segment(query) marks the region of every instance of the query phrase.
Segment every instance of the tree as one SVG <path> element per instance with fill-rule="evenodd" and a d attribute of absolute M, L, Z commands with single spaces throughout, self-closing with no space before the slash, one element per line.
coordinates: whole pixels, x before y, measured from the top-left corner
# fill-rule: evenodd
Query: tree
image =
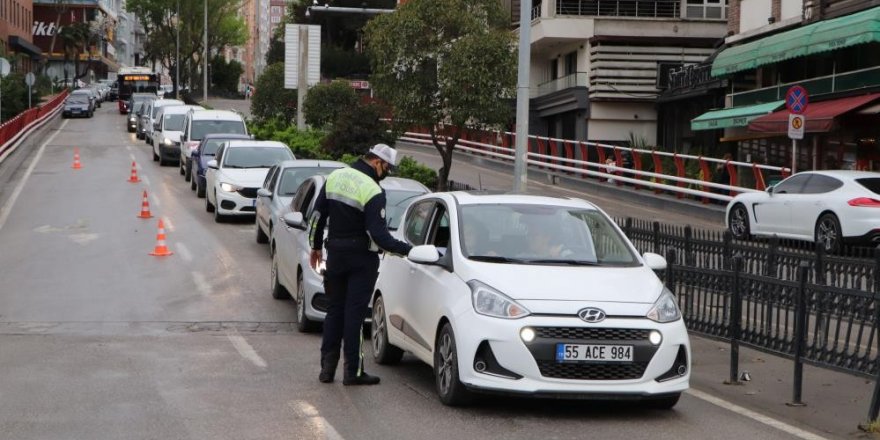
<path fill-rule="evenodd" d="M 382 113 L 377 104 L 370 104 L 359 104 L 340 114 L 338 118 L 334 123 L 331 131 L 322 143 L 322 148 L 333 157 L 341 157 L 346 154 L 363 155 L 374 145 L 378 143 L 394 144 L 394 136 L 388 133 L 386 124 L 381 119 Z"/>
<path fill-rule="evenodd" d="M 378 16 L 366 26 L 367 49 L 371 58 L 373 71 L 371 83 L 380 98 L 393 108 L 395 128 L 417 126 L 428 127 L 432 141 L 442 158 L 443 166 L 439 171 L 438 190 L 445 190 L 451 166 L 453 149 L 466 129 L 497 127 L 508 122 L 512 115 L 510 101 L 515 95 L 516 67 L 515 43 L 509 29 L 509 17 L 498 0 L 411 0 L 394 13 Z"/>
<path fill-rule="evenodd" d="M 315 128 L 324 128 L 333 125 L 338 119 L 340 114 L 347 112 L 358 105 L 358 96 L 347 81 L 335 81 L 331 83 L 319 84 L 309 90 L 304 103 L 304 109 L 306 123 Z"/>
<path fill-rule="evenodd" d="M 257 120 L 266 121 L 273 119 L 278 119 L 285 123 L 289 123 L 296 117 L 297 91 L 284 88 L 284 63 L 276 63 L 267 67 L 257 80 L 255 93 L 251 101 L 251 113 Z"/>
<path fill-rule="evenodd" d="M 282 35 L 280 38 L 276 33 L 270 41 L 269 47 L 265 59 L 267 66 L 276 63 L 283 63 L 285 59 L 285 44 Z M 284 27 L 279 26 L 279 29 Z"/>
<path fill-rule="evenodd" d="M 241 63 L 236 60 L 227 61 L 222 57 L 218 55 L 211 59 L 211 78 L 213 86 L 220 91 L 230 94 L 238 94 L 238 88 L 239 80 L 244 70 Z"/>

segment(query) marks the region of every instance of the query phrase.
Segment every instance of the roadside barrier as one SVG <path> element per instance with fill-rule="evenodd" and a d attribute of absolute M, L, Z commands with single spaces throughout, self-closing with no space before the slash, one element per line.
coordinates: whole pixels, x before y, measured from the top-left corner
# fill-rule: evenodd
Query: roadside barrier
<path fill-rule="evenodd" d="M 41 127 L 54 116 L 58 114 L 63 107 L 63 103 L 69 94 L 66 90 L 61 93 L 53 97 L 42 105 L 29 109 L 6 121 L 0 127 L 0 164 L 9 155 L 16 150 L 21 143 L 32 131 Z"/>
<path fill-rule="evenodd" d="M 150 253 L 150 255 L 157 256 L 169 256 L 174 254 L 166 247 L 166 239 L 165 232 L 164 223 L 161 218 L 158 223 L 157 243 L 155 247 L 153 252 Z"/>
<path fill-rule="evenodd" d="M 128 182 L 133 183 L 138 183 L 141 181 L 138 176 L 137 171 L 137 165 L 135 161 L 132 161 L 131 168 L 130 179 L 129 177 Z"/>
<path fill-rule="evenodd" d="M 151 213 L 150 208 L 148 197 L 148 193 L 144 189 L 143 194 L 141 211 L 137 218 L 148 219 L 153 217 Z"/>
<path fill-rule="evenodd" d="M 77 170 L 82 168 L 82 165 L 80 161 L 79 149 L 78 148 L 74 148 L 74 157 L 73 161 L 72 168 Z"/>

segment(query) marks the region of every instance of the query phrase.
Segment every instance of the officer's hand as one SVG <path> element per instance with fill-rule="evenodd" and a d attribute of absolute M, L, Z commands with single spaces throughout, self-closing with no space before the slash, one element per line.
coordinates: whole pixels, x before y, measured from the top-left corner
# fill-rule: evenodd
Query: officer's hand
<path fill-rule="evenodd" d="M 310 264 L 312 268 L 316 271 L 318 270 L 318 267 L 322 260 L 322 251 L 320 250 L 312 250 L 310 256 Z"/>

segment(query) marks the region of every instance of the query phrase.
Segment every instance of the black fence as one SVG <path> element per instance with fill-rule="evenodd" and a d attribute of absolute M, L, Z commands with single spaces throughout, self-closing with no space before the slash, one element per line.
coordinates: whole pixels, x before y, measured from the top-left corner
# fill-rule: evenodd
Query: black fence
<path fill-rule="evenodd" d="M 792 359 L 794 363 L 792 403 L 800 404 L 804 363 L 877 380 L 880 369 L 880 249 L 850 248 L 843 254 L 830 255 L 811 243 L 788 243 L 777 239 L 745 241 L 733 240 L 728 232 L 698 230 L 688 227 L 678 227 L 627 218 L 616 220 L 640 251 L 659 253 L 667 258 L 668 268 L 659 274 L 677 297 L 689 331 L 731 342 L 730 383 L 738 380 L 738 351 L 741 344 L 759 350 Z M 869 412 L 869 420 L 876 419 L 880 410 L 880 387 L 877 387 Z"/>

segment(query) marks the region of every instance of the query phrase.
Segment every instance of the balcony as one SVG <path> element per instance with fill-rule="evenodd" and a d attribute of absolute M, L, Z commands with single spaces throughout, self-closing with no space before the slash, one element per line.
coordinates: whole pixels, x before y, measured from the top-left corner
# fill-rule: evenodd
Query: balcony
<path fill-rule="evenodd" d="M 631 17 L 656 18 L 681 18 L 681 0 L 556 0 L 556 16 Z"/>
<path fill-rule="evenodd" d="M 576 87 L 583 87 L 585 88 L 589 86 L 589 72 L 577 72 L 563 77 L 540 84 L 537 87 L 530 90 L 530 98 L 537 98 L 556 92 Z"/>
<path fill-rule="evenodd" d="M 795 85 L 801 85 L 806 89 L 811 97 L 831 93 L 848 91 L 877 86 L 877 79 L 880 75 L 880 65 L 869 68 L 853 71 L 788 83 L 742 92 L 727 95 L 731 107 L 736 107 L 762 103 L 766 103 L 783 99 L 788 89 Z"/>

